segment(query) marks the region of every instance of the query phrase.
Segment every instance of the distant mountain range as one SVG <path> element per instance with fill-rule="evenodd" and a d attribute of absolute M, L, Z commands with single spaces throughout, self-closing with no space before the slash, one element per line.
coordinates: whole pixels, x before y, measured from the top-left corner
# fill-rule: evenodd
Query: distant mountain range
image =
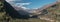
<path fill-rule="evenodd" d="M 21 10 L 25 12 L 33 13 L 37 14 L 35 13 L 40 14 L 42 13 L 39 13 L 45 9 L 49 8 L 56 5 L 54 4 L 57 4 L 56 1 L 55 3 L 48 4 L 43 6 L 43 7 L 37 9 L 27 10 L 28 9 L 25 10 L 20 7 L 16 7 L 14 6 L 16 10 L 20 10 L 21 12 Z"/>
<path fill-rule="evenodd" d="M 14 6 L 12 7 L 17 10 L 19 14 L 24 15 L 28 15 L 26 16 L 30 15 L 30 16 L 34 15 L 32 16 L 37 15 L 43 15 L 48 13 L 47 8 L 48 8 L 52 7 L 56 5 L 56 1 L 55 3 L 44 5 L 43 7 L 36 9 L 28 10 L 27 8 L 26 10 L 20 7 Z"/>
<path fill-rule="evenodd" d="M 33 13 L 37 14 L 35 13 L 40 14 L 41 14 L 42 11 L 48 8 L 56 6 L 57 2 L 49 4 L 43 6 L 43 7 L 36 9 L 31 10 L 28 12 Z"/>

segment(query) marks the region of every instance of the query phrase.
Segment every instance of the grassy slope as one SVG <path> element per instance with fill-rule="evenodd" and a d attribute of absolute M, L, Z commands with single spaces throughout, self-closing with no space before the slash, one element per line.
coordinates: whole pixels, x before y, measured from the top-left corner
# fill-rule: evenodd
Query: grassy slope
<path fill-rule="evenodd" d="M 51 12 L 49 12 L 49 14 L 52 13 L 51 16 L 55 15 L 56 19 L 56 21 L 60 22 L 60 3 L 58 4 L 57 5 L 57 9 L 50 8 L 47 10 L 51 10 Z"/>

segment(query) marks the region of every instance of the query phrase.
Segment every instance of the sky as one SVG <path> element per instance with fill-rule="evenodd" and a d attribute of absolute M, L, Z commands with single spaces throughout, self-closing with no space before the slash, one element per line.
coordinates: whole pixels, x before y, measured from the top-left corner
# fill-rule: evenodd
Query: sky
<path fill-rule="evenodd" d="M 24 8 L 25 9 L 35 9 L 43 7 L 43 6 L 51 3 L 56 2 L 56 0 L 5 0 L 8 2 L 15 5 L 15 6 Z"/>

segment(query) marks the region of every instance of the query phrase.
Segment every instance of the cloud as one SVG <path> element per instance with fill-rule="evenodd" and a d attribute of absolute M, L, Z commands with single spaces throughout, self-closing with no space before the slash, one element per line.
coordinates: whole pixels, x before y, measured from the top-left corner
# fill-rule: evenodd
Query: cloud
<path fill-rule="evenodd" d="M 8 2 L 14 1 L 16 0 L 5 0 Z"/>
<path fill-rule="evenodd" d="M 30 3 L 16 3 L 15 5 L 18 7 L 20 7 L 26 10 L 26 9 L 30 9 L 28 8 L 23 6 L 26 5 L 30 5 Z"/>
<path fill-rule="evenodd" d="M 31 2 L 25 3 L 16 3 L 14 2 L 23 1 L 21 0 L 6 0 L 7 2 L 11 4 L 15 4 L 17 6 L 29 5 L 30 3 Z"/>
<path fill-rule="evenodd" d="M 13 5 L 15 0 L 6 0 L 7 2 Z"/>
<path fill-rule="evenodd" d="M 30 3 L 21 3 L 21 5 L 30 5 Z"/>
<path fill-rule="evenodd" d="M 23 1 L 21 0 L 5 0 L 9 3 L 12 3 L 20 1 Z"/>
<path fill-rule="evenodd" d="M 30 8 L 22 7 L 20 7 L 24 9 L 25 10 Z"/>
<path fill-rule="evenodd" d="M 20 7 L 24 9 L 30 9 L 23 6 L 26 5 L 30 5 L 31 3 L 32 2 L 24 3 L 13 3 L 17 1 L 23 1 L 21 0 L 6 0 L 7 2 L 14 6 Z"/>
<path fill-rule="evenodd" d="M 7 2 L 18 1 L 23 1 L 21 0 L 6 0 Z"/>
<path fill-rule="evenodd" d="M 14 0 L 17 1 L 23 1 L 21 0 Z"/>
<path fill-rule="evenodd" d="M 30 3 L 17 3 L 14 5 L 21 6 L 26 5 L 30 5 Z"/>
<path fill-rule="evenodd" d="M 37 8 L 32 8 L 35 9 L 39 9 Z"/>

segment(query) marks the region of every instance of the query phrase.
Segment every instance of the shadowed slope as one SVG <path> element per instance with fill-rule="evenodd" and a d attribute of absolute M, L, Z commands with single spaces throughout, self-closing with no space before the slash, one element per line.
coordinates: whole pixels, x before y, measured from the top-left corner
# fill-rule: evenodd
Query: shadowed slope
<path fill-rule="evenodd" d="M 23 13 L 25 13 L 23 10 L 18 11 L 14 9 L 8 2 L 4 1 L 4 7 L 7 15 L 11 16 L 12 18 L 28 18 L 29 17 L 28 14 L 23 15 Z M 19 14 L 18 12 L 20 12 Z M 27 13 L 27 12 L 26 13 Z M 21 13 L 22 13 L 22 14 Z"/>

